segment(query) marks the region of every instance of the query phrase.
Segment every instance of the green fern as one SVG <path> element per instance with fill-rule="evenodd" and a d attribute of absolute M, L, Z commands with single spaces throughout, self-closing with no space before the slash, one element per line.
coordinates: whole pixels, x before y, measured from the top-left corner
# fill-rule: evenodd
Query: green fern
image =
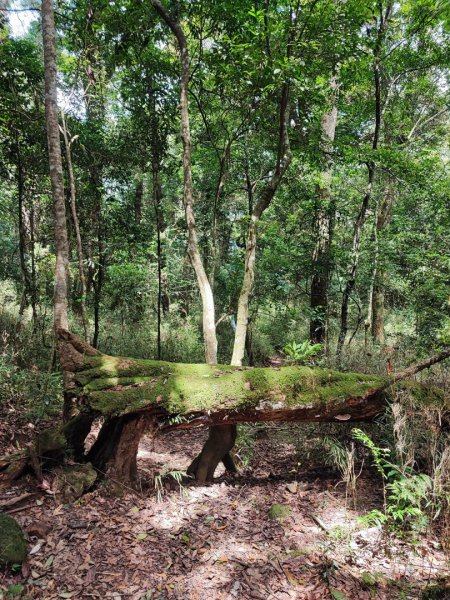
<path fill-rule="evenodd" d="M 310 358 L 317 354 L 322 348 L 322 344 L 313 344 L 308 340 L 306 340 L 300 344 L 298 344 L 294 341 L 293 341 L 285 346 L 284 351 L 290 362 L 297 364 L 303 364 Z"/>

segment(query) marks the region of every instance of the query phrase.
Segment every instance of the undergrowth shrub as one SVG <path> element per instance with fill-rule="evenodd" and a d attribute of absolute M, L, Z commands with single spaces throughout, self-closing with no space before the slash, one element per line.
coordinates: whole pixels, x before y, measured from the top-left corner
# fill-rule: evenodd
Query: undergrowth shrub
<path fill-rule="evenodd" d="M 19 411 L 25 418 L 35 421 L 44 420 L 60 412 L 62 405 L 62 380 L 59 373 L 51 373 L 36 369 L 22 369 L 10 362 L 6 356 L 0 356 L 0 403 L 4 404 L 8 403 L 13 409 Z"/>
<path fill-rule="evenodd" d="M 383 489 L 383 510 L 374 509 L 363 518 L 363 522 L 372 525 L 381 525 L 388 529 L 401 533 L 409 531 L 419 532 L 424 530 L 428 522 L 428 517 L 426 510 L 430 505 L 431 497 L 432 481 L 429 475 L 422 473 L 416 473 L 410 466 L 403 467 L 395 463 L 390 459 L 391 449 L 377 446 L 370 437 L 360 429 L 356 428 L 353 431 L 354 438 L 359 441 L 370 451 L 374 465 L 381 478 Z"/>

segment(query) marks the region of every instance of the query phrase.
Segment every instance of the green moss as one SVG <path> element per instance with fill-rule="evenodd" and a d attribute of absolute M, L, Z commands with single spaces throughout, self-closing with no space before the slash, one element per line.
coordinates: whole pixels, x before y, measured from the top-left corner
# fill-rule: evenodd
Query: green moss
<path fill-rule="evenodd" d="M 131 386 L 140 384 L 150 382 L 152 378 L 150 377 L 137 376 L 135 377 L 115 377 L 94 379 L 84 386 L 84 391 L 96 391 L 121 386 Z"/>
<path fill-rule="evenodd" d="M 69 465 L 57 471 L 55 482 L 55 486 L 58 496 L 65 502 L 72 502 L 82 496 L 84 492 L 90 489 L 97 479 L 97 474 L 91 463 L 81 465 Z"/>
<path fill-rule="evenodd" d="M 311 404 L 320 405 L 352 397 L 360 397 L 383 383 L 385 379 L 364 374 L 340 373 L 327 370 L 292 366 L 279 369 L 265 368 L 245 369 L 223 365 L 169 363 L 162 361 L 138 360 L 100 355 L 86 358 L 87 370 L 77 374 L 77 380 L 83 384 L 83 395 L 88 397 L 91 408 L 105 415 L 113 415 L 135 412 L 153 404 L 170 414 L 179 413 L 184 414 L 224 409 L 231 410 L 251 410 L 260 407 L 262 403 L 270 408 L 295 408 Z"/>
<path fill-rule="evenodd" d="M 66 439 L 64 433 L 62 429 L 58 427 L 54 428 L 50 428 L 41 432 L 37 439 L 37 446 L 36 444 L 37 451 L 40 456 L 51 454 L 58 452 L 62 450 L 66 447 Z"/>
<path fill-rule="evenodd" d="M 388 388 L 388 394 L 394 401 L 399 392 L 407 392 L 415 403 L 425 406 L 430 406 L 450 408 L 450 396 L 441 389 L 433 386 L 425 385 L 416 382 L 412 380 L 405 380 Z"/>
<path fill-rule="evenodd" d="M 85 386 L 94 379 L 121 378 L 149 378 L 163 376 L 169 376 L 173 374 L 184 375 L 192 375 L 200 377 L 215 377 L 225 373 L 243 369 L 226 365 L 188 364 L 180 363 L 171 363 L 164 361 L 158 361 L 142 359 L 134 359 L 122 357 L 114 357 L 106 355 L 100 355 L 98 356 L 85 356 L 85 368 L 76 374 L 76 381 Z"/>
<path fill-rule="evenodd" d="M 290 507 L 284 505 L 278 504 L 273 504 L 269 510 L 269 518 L 276 521 L 281 522 L 285 520 L 290 516 L 291 512 Z"/>
<path fill-rule="evenodd" d="M 26 560 L 27 552 L 27 548 L 24 535 L 18 523 L 10 516 L 0 512 L 0 564 L 19 564 Z"/>

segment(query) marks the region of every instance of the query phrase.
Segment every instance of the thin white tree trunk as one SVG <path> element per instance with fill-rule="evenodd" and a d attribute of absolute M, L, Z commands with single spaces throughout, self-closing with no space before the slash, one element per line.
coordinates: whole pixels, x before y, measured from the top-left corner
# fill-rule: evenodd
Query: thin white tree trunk
<path fill-rule="evenodd" d="M 180 112 L 181 116 L 181 136 L 183 147 L 183 165 L 184 187 L 183 197 L 188 233 L 188 254 L 196 276 L 202 300 L 202 309 L 203 331 L 205 350 L 205 359 L 208 364 L 215 364 L 217 360 L 217 344 L 215 318 L 215 308 L 212 288 L 205 269 L 199 248 L 193 204 L 193 193 L 191 147 L 188 94 L 188 90 L 190 70 L 190 64 L 187 43 L 183 30 L 178 22 L 171 18 L 167 11 L 158 0 L 151 0 L 155 9 L 169 27 L 177 39 L 180 54 L 181 72 Z"/>
<path fill-rule="evenodd" d="M 364 324 L 365 328 L 365 345 L 367 348 L 368 342 L 368 337 L 372 327 L 373 315 L 373 299 L 375 282 L 377 277 L 379 257 L 379 242 L 378 238 L 379 226 L 379 198 L 377 197 L 375 202 L 374 213 L 373 243 L 374 243 L 373 265 L 369 289 L 368 300 L 367 316 Z"/>
<path fill-rule="evenodd" d="M 245 351 L 245 343 L 247 331 L 249 314 L 249 302 L 254 283 L 256 255 L 257 229 L 258 218 L 252 214 L 250 220 L 247 232 L 244 273 L 242 285 L 238 302 L 238 306 L 234 344 L 231 365 L 237 366 L 241 366 Z"/>

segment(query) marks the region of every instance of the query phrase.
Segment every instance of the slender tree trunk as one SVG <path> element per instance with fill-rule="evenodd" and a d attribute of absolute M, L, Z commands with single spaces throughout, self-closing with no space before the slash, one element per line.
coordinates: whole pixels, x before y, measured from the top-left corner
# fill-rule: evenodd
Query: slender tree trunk
<path fill-rule="evenodd" d="M 196 276 L 202 300 L 203 320 L 203 332 L 205 348 L 205 356 L 207 364 L 215 364 L 217 360 L 217 343 L 215 321 L 215 310 L 213 292 L 200 253 L 193 204 L 193 193 L 191 147 L 188 95 L 188 91 L 190 72 L 190 62 L 186 38 L 182 28 L 178 22 L 172 18 L 167 11 L 158 0 L 152 0 L 152 4 L 157 12 L 169 27 L 176 38 L 179 46 L 181 69 L 180 92 L 181 136 L 183 147 L 183 166 L 184 188 L 183 198 L 188 232 L 188 254 Z"/>
<path fill-rule="evenodd" d="M 98 262 L 97 275 L 94 281 L 94 331 L 92 344 L 94 348 L 98 347 L 100 331 L 100 316 L 102 292 L 104 280 L 104 275 L 106 266 L 105 263 L 105 259 L 102 222 L 102 216 L 98 211 L 97 216 L 97 234 L 98 238 L 97 241 Z M 98 205 L 99 210 L 101 210 L 100 205 Z"/>
<path fill-rule="evenodd" d="M 232 365 L 240 366 L 244 357 L 245 351 L 245 343 L 246 339 L 249 315 L 249 306 L 250 296 L 253 288 L 255 272 L 257 233 L 258 217 L 253 214 L 250 217 L 249 224 L 247 228 L 247 234 L 245 254 L 244 273 L 238 304 L 235 335 L 233 351 L 231 362 Z"/>
<path fill-rule="evenodd" d="M 367 349 L 369 332 L 371 332 L 373 319 L 373 299 L 375 283 L 378 274 L 379 252 L 379 241 L 378 237 L 379 225 L 379 198 L 377 197 L 375 202 L 374 213 L 373 241 L 374 247 L 372 273 L 369 288 L 367 316 L 364 323 L 365 331 L 365 346 Z"/>
<path fill-rule="evenodd" d="M 212 227 L 210 239 L 210 252 L 211 254 L 209 270 L 209 279 L 212 290 L 214 291 L 215 274 L 216 274 L 219 253 L 217 228 L 219 204 L 224 191 L 226 180 L 229 174 L 229 166 L 231 147 L 231 140 L 229 140 L 226 145 L 223 154 L 220 159 L 220 170 L 214 197 Z"/>
<path fill-rule="evenodd" d="M 86 10 L 86 35 L 84 53 L 86 62 L 85 73 L 85 89 L 84 98 L 88 122 L 95 134 L 95 139 L 92 148 L 88 148 L 89 156 L 89 180 L 90 192 L 93 199 L 93 209 L 92 214 L 96 238 L 97 270 L 93 280 L 94 329 L 92 345 L 98 347 L 100 334 L 101 304 L 103 287 L 106 269 L 106 225 L 103 215 L 103 156 L 96 147 L 98 140 L 103 140 L 103 126 L 105 118 L 105 105 L 103 93 L 104 74 L 103 64 L 96 45 L 95 40 L 97 35 L 94 27 L 96 15 L 96 8 L 93 3 L 89 3 Z"/>
<path fill-rule="evenodd" d="M 205 348 L 205 359 L 208 364 L 217 364 L 217 344 L 214 301 L 212 285 L 208 277 L 200 254 L 193 205 L 193 191 L 190 130 L 188 96 L 188 89 L 190 68 L 187 44 L 184 33 L 178 22 L 171 18 L 169 14 L 158 0 L 152 0 L 152 4 L 157 12 L 169 27 L 177 40 L 180 54 L 181 70 L 181 91 L 180 98 L 181 120 L 181 135 L 183 147 L 183 161 L 184 191 L 183 196 L 188 232 L 188 254 L 196 276 L 202 300 L 203 322 L 203 333 Z M 234 444 L 236 436 L 236 425 L 228 426 L 211 427 L 207 441 L 200 455 L 193 461 L 188 469 L 188 473 L 192 474 L 200 481 L 205 481 L 212 478 L 217 464 L 222 460 L 227 470 L 236 470 L 233 460 L 229 453 Z M 219 181 L 218 194 L 222 193 Z"/>
<path fill-rule="evenodd" d="M 64 183 L 59 132 L 57 96 L 56 50 L 54 16 L 52 0 L 42 0 L 42 7 L 41 11 L 45 76 L 45 104 L 50 172 L 53 202 L 56 257 L 54 303 L 54 321 L 55 329 L 68 329 L 68 268 L 69 252 L 64 193 Z"/>
<path fill-rule="evenodd" d="M 366 218 L 367 212 L 372 196 L 376 170 L 375 162 L 371 160 L 367 163 L 368 177 L 366 189 L 354 228 L 350 264 L 348 269 L 347 278 L 343 294 L 341 309 L 341 322 L 336 354 L 337 360 L 339 365 L 342 356 L 342 352 L 348 330 L 348 315 L 350 298 L 355 286 L 359 262 L 361 238 Z M 375 124 L 372 142 L 372 151 L 378 150 L 382 123 L 381 72 L 380 60 L 384 38 L 392 6 L 389 1 L 385 13 L 381 10 L 376 42 L 374 50 L 373 70 L 375 98 L 374 102 L 375 114 Z"/>
<path fill-rule="evenodd" d="M 134 216 L 135 224 L 138 225 L 141 223 L 142 217 L 143 195 L 144 187 L 142 174 L 139 174 L 138 182 L 137 183 L 135 193 L 134 212 Z"/>
<path fill-rule="evenodd" d="M 160 173 L 161 168 L 158 145 L 159 139 L 157 128 L 157 123 L 153 123 L 152 173 L 153 203 L 155 214 L 157 241 L 157 260 L 158 282 L 157 317 L 157 358 L 161 359 L 161 328 L 163 305 L 163 262 L 164 260 L 162 248 L 162 242 L 163 220 L 161 202 L 162 204 L 162 190 Z"/>
<path fill-rule="evenodd" d="M 331 101 L 329 110 L 323 115 L 321 126 L 321 149 L 323 160 L 323 167 L 320 177 L 320 181 L 317 187 L 317 204 L 315 229 L 316 235 L 316 242 L 313 254 L 313 273 L 311 285 L 310 304 L 312 315 L 310 322 L 310 337 L 313 342 L 323 344 L 326 340 L 326 318 L 328 310 L 328 290 L 331 267 L 331 243 L 335 206 L 331 192 L 331 185 L 333 170 L 333 148 L 337 119 L 338 84 L 335 75 L 331 81 Z"/>
<path fill-rule="evenodd" d="M 247 232 L 244 273 L 238 304 L 235 337 L 231 364 L 235 366 L 241 366 L 244 356 L 249 314 L 249 303 L 253 286 L 255 274 L 257 231 L 257 225 L 264 211 L 269 207 L 286 171 L 291 163 L 292 155 L 290 148 L 287 124 L 289 113 L 288 105 L 289 101 L 289 89 L 286 83 L 282 89 L 280 101 L 277 163 L 273 175 L 263 190 L 250 217 Z"/>
<path fill-rule="evenodd" d="M 375 166 L 372 162 L 368 168 L 368 182 L 366 190 L 354 228 L 350 266 L 348 271 L 346 283 L 343 294 L 341 309 L 341 322 L 337 348 L 337 358 L 339 363 L 341 357 L 343 348 L 348 330 L 348 315 L 350 298 L 355 286 L 357 270 L 359 265 L 359 261 L 361 238 L 368 208 L 372 195 L 372 191 L 375 174 Z"/>
<path fill-rule="evenodd" d="M 84 272 L 84 256 L 78 217 L 76 207 L 76 187 L 71 152 L 71 146 L 72 140 L 69 139 L 69 135 L 67 129 L 64 112 L 61 110 L 61 129 L 64 140 L 70 195 L 70 203 L 71 213 L 75 231 L 78 259 L 78 265 L 81 288 L 81 300 L 80 305 L 83 330 L 85 340 L 88 341 L 88 334 L 86 312 L 86 303 L 87 291 L 86 280 Z"/>
<path fill-rule="evenodd" d="M 20 146 L 18 138 L 17 140 L 17 186 L 18 208 L 19 249 L 20 266 L 22 278 L 22 292 L 19 313 L 15 332 L 17 344 L 23 324 L 23 317 L 30 291 L 30 281 L 27 263 L 27 240 L 26 229 L 24 219 L 24 187 L 25 179 Z"/>
<path fill-rule="evenodd" d="M 29 214 L 30 230 L 30 256 L 31 268 L 30 291 L 32 312 L 33 330 L 33 334 L 36 334 L 38 327 L 37 305 L 38 299 L 37 283 L 36 264 L 35 246 L 36 236 L 36 215 L 34 202 L 32 201 Z"/>
<path fill-rule="evenodd" d="M 372 306 L 371 311 L 371 334 L 374 342 L 379 345 L 383 345 L 385 340 L 384 333 L 384 290 L 386 277 L 381 260 L 378 260 L 378 267 L 375 275 L 371 302 Z M 386 185 L 382 204 L 379 211 L 377 222 L 377 239 L 389 223 L 391 215 L 392 206 L 394 201 L 394 193 L 393 184 L 390 179 Z"/>

